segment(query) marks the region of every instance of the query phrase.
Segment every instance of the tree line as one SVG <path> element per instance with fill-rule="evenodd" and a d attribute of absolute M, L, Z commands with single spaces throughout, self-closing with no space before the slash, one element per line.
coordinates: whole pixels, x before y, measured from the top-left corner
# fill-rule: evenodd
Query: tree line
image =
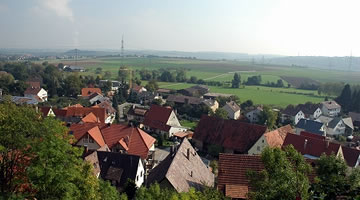
<path fill-rule="evenodd" d="M 337 103 L 338 103 L 341 105 L 342 109 L 342 111 L 346 113 L 351 111 L 354 112 L 360 112 L 360 90 L 359 86 L 351 86 L 348 84 L 346 84 L 342 90 L 339 96 L 335 99 Z"/>

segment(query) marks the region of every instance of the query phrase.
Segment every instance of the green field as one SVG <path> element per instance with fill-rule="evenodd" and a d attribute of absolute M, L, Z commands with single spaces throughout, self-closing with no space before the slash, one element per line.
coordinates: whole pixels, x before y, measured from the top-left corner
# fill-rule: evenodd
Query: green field
<path fill-rule="evenodd" d="M 144 69 L 153 70 L 163 68 L 183 68 L 188 69 L 187 73 L 187 77 L 195 76 L 199 79 L 227 82 L 231 82 L 235 72 L 239 73 L 242 81 L 246 80 L 250 76 L 261 75 L 263 84 L 270 82 L 275 82 L 283 76 L 310 78 L 316 81 L 323 82 L 346 82 L 356 84 L 360 84 L 360 72 L 355 72 L 335 71 L 305 68 L 298 68 L 286 66 L 262 65 L 255 65 L 248 62 L 232 61 L 205 60 L 172 58 L 125 58 L 109 57 L 107 58 L 100 58 L 94 59 L 78 60 L 77 64 L 86 68 L 88 72 L 80 73 L 86 75 L 95 75 L 95 69 L 101 67 L 103 72 L 109 70 L 112 74 L 112 78 L 116 78 L 118 70 L 120 66 L 126 66 L 134 70 Z M 210 91 L 214 92 L 232 94 L 239 96 L 242 102 L 251 98 L 256 104 L 270 104 L 283 107 L 289 104 L 295 104 L 304 103 L 308 101 L 315 102 L 323 101 L 324 96 L 318 96 L 316 91 L 301 90 L 293 88 L 275 88 L 259 86 L 247 86 L 244 88 L 238 89 L 210 86 Z M 160 87 L 172 89 L 181 89 L 191 86 L 191 84 L 181 83 L 159 83 Z M 56 64 L 61 62 L 65 64 L 75 65 L 74 60 L 49 60 L 50 63 Z M 146 81 L 142 81 L 142 85 L 146 85 Z M 286 81 L 283 82 L 287 85 Z"/>

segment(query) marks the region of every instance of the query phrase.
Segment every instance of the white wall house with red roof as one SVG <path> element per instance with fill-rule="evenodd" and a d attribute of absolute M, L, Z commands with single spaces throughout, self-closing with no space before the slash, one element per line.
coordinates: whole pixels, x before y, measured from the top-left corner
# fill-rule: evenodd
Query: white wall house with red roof
<path fill-rule="evenodd" d="M 33 88 L 29 87 L 24 93 L 24 96 L 30 98 L 38 100 L 39 102 L 43 102 L 47 101 L 48 95 L 47 91 L 42 88 Z"/>

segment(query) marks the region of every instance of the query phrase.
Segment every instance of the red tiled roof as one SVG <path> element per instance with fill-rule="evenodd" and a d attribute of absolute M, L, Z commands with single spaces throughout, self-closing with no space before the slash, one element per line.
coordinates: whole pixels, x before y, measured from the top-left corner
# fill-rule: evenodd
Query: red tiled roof
<path fill-rule="evenodd" d="M 41 88 L 35 88 L 29 87 L 25 90 L 24 94 L 26 95 L 27 94 L 36 95 L 40 92 Z"/>
<path fill-rule="evenodd" d="M 105 101 L 101 103 L 96 105 L 96 106 L 101 108 L 105 108 L 107 113 L 110 114 L 114 113 L 116 112 L 115 108 L 113 108 L 110 102 L 106 101 Z M 95 107 L 94 105 L 93 107 Z"/>
<path fill-rule="evenodd" d="M 90 113 L 92 113 L 99 119 L 101 123 L 105 123 L 106 116 L 106 112 L 104 108 L 99 108 L 89 107 L 91 108 L 85 107 L 68 107 L 66 111 L 66 117 L 79 117 L 83 118 L 84 117 Z"/>
<path fill-rule="evenodd" d="M 294 133 L 294 131 L 291 126 L 292 125 L 286 125 L 270 132 L 265 133 L 264 135 L 269 146 L 270 147 L 277 147 L 281 148 L 288 133 Z"/>
<path fill-rule="evenodd" d="M 90 113 L 83 118 L 82 119 L 81 121 L 85 123 L 97 123 L 99 122 L 96 116 L 91 112 L 92 113 Z"/>
<path fill-rule="evenodd" d="M 101 89 L 99 88 L 82 88 L 81 92 L 81 96 L 86 97 L 87 97 L 94 93 L 102 94 L 101 91 Z"/>
<path fill-rule="evenodd" d="M 83 124 L 74 124 L 70 126 L 70 130 L 72 131 L 74 136 L 77 141 L 79 140 L 87 134 L 88 134 L 98 143 L 100 147 L 105 145 L 105 143 L 102 135 L 99 128 L 96 123 L 85 123 Z"/>
<path fill-rule="evenodd" d="M 134 85 L 132 88 L 132 90 L 137 91 L 135 92 L 140 92 L 140 91 L 143 87 L 138 85 Z"/>
<path fill-rule="evenodd" d="M 101 130 L 106 143 L 111 149 L 114 145 L 119 144 L 124 147 L 125 146 L 128 148 L 127 153 L 140 156 L 142 159 L 146 159 L 148 155 L 149 150 L 156 140 L 145 132 L 138 128 L 116 124 L 117 125 L 112 125 Z"/>
<path fill-rule="evenodd" d="M 40 88 L 40 82 L 31 81 L 27 81 L 26 84 L 28 84 L 30 88 Z"/>
<path fill-rule="evenodd" d="M 324 140 L 327 138 L 324 136 L 312 133 L 310 132 L 302 131 L 301 130 L 300 135 L 308 137 L 311 137 L 315 139 Z"/>
<path fill-rule="evenodd" d="M 195 130 L 193 138 L 202 142 L 210 144 L 216 144 L 222 146 L 226 148 L 235 150 L 239 152 L 246 153 L 265 132 L 266 132 L 267 128 L 263 126 L 247 123 L 236 120 L 226 120 L 208 116 L 203 114 Z"/>
<path fill-rule="evenodd" d="M 52 107 L 40 107 L 40 111 L 41 111 L 44 117 L 46 117 L 48 114 L 51 108 Z"/>
<path fill-rule="evenodd" d="M 356 167 L 355 166 L 359 158 L 360 154 L 360 150 L 348 147 L 343 146 L 342 148 L 344 157 L 345 160 L 348 165 L 348 166 L 352 167 Z"/>
<path fill-rule="evenodd" d="M 64 109 L 58 109 L 54 108 L 52 109 L 55 115 L 55 116 L 59 117 L 62 116 L 60 117 L 65 117 L 66 115 L 66 110 Z"/>
<path fill-rule="evenodd" d="M 337 154 L 341 147 L 340 144 L 333 143 L 328 141 L 324 140 L 317 139 L 313 137 L 303 136 L 305 135 L 288 134 L 285 139 L 283 146 L 283 147 L 289 145 L 293 145 L 295 149 L 303 155 L 309 155 L 317 157 L 319 157 L 324 153 L 327 155 L 331 155 L 331 153 Z"/>
<path fill-rule="evenodd" d="M 151 105 L 150 110 L 146 113 L 145 118 L 143 124 L 152 128 L 153 128 L 165 131 L 169 131 L 169 130 L 171 127 L 167 125 L 166 124 L 169 118 L 172 111 L 172 109 L 170 108 L 160 106 L 156 105 L 152 104 L 154 105 Z"/>
<path fill-rule="evenodd" d="M 240 154 L 219 154 L 219 161 L 218 184 L 218 190 L 224 193 L 227 197 L 236 198 L 246 198 L 249 186 L 249 181 L 246 174 L 250 170 L 258 172 L 263 171 L 264 167 L 260 156 L 255 156 Z"/>

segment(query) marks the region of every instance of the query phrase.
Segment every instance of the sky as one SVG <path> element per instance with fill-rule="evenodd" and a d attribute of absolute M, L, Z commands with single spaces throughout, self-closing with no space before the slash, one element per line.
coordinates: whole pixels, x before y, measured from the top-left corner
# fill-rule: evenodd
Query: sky
<path fill-rule="evenodd" d="M 311 56 L 360 56 L 360 27 L 358 21 L 360 17 L 360 0 L 354 0 L 220 0 L 84 0 L 0 0 L 0 48 L 71 49 L 120 49 L 122 34 L 124 38 L 124 48 L 138 50 L 158 50 L 231 52 L 255 54 L 267 54 Z"/>

